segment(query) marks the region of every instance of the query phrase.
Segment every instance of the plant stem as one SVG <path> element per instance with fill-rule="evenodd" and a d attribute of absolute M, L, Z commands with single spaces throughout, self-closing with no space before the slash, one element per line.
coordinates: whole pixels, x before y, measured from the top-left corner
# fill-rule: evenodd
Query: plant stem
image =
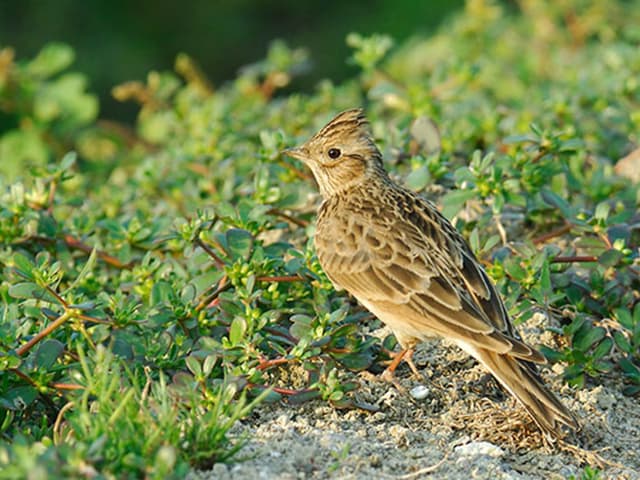
<path fill-rule="evenodd" d="M 597 257 L 593 256 L 558 256 L 551 259 L 549 263 L 586 263 L 597 262 Z"/>
<path fill-rule="evenodd" d="M 219 256 L 207 245 L 198 237 L 195 239 L 195 243 L 205 251 L 214 261 L 219 268 L 223 268 L 225 265 L 225 263 L 220 256 Z"/>
<path fill-rule="evenodd" d="M 31 348 L 41 341 L 64 323 L 73 318 L 73 314 L 72 310 L 66 310 L 63 314 L 58 317 L 55 321 L 50 324 L 32 338 L 25 344 L 16 350 L 16 353 L 20 356 L 24 355 L 31 350 Z"/>
<path fill-rule="evenodd" d="M 290 276 L 264 276 L 255 278 L 257 281 L 270 282 L 293 282 L 304 281 L 304 278 L 298 275 L 292 275 Z"/>
<path fill-rule="evenodd" d="M 563 226 L 550 232 L 546 233 L 534 238 L 532 241 L 535 244 L 539 244 L 544 243 L 549 240 L 553 238 L 557 237 L 569 232 L 573 226 L 568 223 Z"/>
<path fill-rule="evenodd" d="M 133 262 L 124 263 L 115 257 L 103 251 L 97 251 L 96 253 L 101 260 L 114 267 L 120 269 L 129 269 L 133 266 Z M 65 243 L 68 247 L 80 250 L 89 255 L 93 250 L 93 248 L 68 234 L 64 234 L 63 239 Z"/>

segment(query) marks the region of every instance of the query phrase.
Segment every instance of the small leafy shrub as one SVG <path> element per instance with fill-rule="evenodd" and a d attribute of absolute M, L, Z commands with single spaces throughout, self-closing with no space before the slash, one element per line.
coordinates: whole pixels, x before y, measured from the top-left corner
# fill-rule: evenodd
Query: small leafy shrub
<path fill-rule="evenodd" d="M 472 1 L 437 34 L 395 46 L 389 37 L 350 35 L 347 39 L 361 74 L 339 86 L 325 80 L 310 94 L 279 92 L 308 67 L 307 54 L 276 41 L 264 60 L 246 68 L 230 84 L 213 87 L 186 55 L 178 56 L 174 72 L 150 72 L 146 79 L 114 87 L 115 98 L 140 104 L 136 130 L 95 120 L 98 108 L 81 75 L 65 72 L 74 55 L 68 46 L 50 45 L 31 61 L 16 61 L 8 46 L 0 50 L 0 110 L 9 127 L 0 134 L 0 299 L 0 479 L 45 471 L 52 476 L 179 477 L 190 467 L 231 460 L 242 444 L 230 428 L 259 401 L 323 399 L 340 408 L 355 405 L 348 370 L 380 370 L 394 339 L 377 340 L 359 332 L 358 323 L 374 320 L 342 292 L 335 292 L 321 270 L 310 242 L 317 199 L 309 172 L 280 151 L 305 139 L 337 111 L 364 103 L 390 169 L 412 187 L 437 201 L 458 226 L 497 283 L 516 322 L 526 322 L 535 312 L 545 312 L 558 343 L 543 350 L 550 359 L 566 362 L 565 379 L 578 387 L 618 372 L 626 379 L 625 394 L 640 392 L 640 318 L 638 268 L 637 186 L 613 173 L 615 162 L 639 144 L 640 108 L 638 12 L 631 5 L 573 0 L 564 2 L 520 2 L 521 13 L 511 15 L 492 2 Z"/>

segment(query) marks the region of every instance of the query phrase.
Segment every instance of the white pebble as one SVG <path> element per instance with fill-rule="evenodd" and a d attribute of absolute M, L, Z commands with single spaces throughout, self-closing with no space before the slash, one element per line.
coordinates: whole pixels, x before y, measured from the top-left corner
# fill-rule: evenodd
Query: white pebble
<path fill-rule="evenodd" d="M 429 388 L 424 385 L 417 385 L 417 386 L 413 388 L 410 390 L 410 394 L 414 399 L 418 400 L 422 400 L 426 398 L 428 396 L 430 391 Z"/>
<path fill-rule="evenodd" d="M 455 448 L 455 452 L 460 456 L 467 456 L 467 457 L 483 455 L 493 457 L 501 457 L 505 452 L 499 447 L 489 442 L 483 441 L 476 441 L 461 445 Z"/>

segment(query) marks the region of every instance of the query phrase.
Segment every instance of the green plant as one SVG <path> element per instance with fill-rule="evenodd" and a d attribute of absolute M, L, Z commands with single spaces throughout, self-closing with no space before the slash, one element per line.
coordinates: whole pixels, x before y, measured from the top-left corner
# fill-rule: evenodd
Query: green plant
<path fill-rule="evenodd" d="M 344 408 L 355 404 L 351 371 L 380 368 L 395 340 L 380 341 L 361 333 L 360 322 L 375 322 L 342 292 L 336 292 L 319 267 L 311 242 L 315 202 L 304 167 L 278 152 L 306 138 L 337 111 L 364 104 L 391 170 L 438 203 L 464 234 L 497 283 L 515 320 L 524 323 L 536 312 L 545 314 L 557 343 L 544 350 L 549 359 L 566 362 L 565 378 L 577 386 L 605 380 L 610 371 L 623 372 L 626 394 L 636 395 L 640 387 L 640 333 L 637 186 L 614 173 L 615 162 L 640 142 L 640 96 L 637 25 L 640 20 L 632 4 L 574 1 L 521 3 L 523 14 L 511 15 L 491 2 L 473 2 L 437 34 L 395 46 L 385 36 L 350 36 L 361 75 L 337 85 L 325 80 L 310 94 L 278 91 L 308 66 L 306 53 L 275 43 L 263 61 L 243 71 L 229 85 L 211 86 L 188 57 L 179 56 L 174 72 L 150 72 L 146 80 L 116 87 L 115 96 L 141 105 L 136 130 L 96 122 L 97 107 L 77 74 L 64 73 L 74 55 L 68 47 L 53 44 L 32 60 L 16 61 L 7 46 L 0 53 L 0 111 L 12 126 L 0 134 L 0 406 L 0 474 L 39 471 L 61 476 L 97 471 L 106 476 L 179 476 L 189 466 L 230 460 L 242 442 L 228 428 L 259 399 L 297 402 L 318 398 Z M 282 368 L 302 372 L 292 381 L 281 375 Z M 167 438 L 156 438 L 161 423 Z"/>
<path fill-rule="evenodd" d="M 579 477 L 572 476 L 568 477 L 572 480 L 576 480 L 578 478 L 581 480 L 598 480 L 603 477 L 601 477 L 601 471 L 587 466 L 580 475 Z"/>

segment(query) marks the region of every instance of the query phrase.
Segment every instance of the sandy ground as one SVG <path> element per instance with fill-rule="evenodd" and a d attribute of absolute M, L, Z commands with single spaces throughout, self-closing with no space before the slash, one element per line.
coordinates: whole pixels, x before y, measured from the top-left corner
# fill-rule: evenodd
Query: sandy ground
<path fill-rule="evenodd" d="M 321 400 L 294 406 L 282 402 L 258 407 L 253 414 L 235 427 L 234 433 L 248 435 L 248 442 L 240 454 L 247 460 L 227 465 L 217 463 L 211 471 L 190 473 L 191 480 L 202 479 L 408 479 L 420 478 L 449 479 L 593 479 L 640 479 L 640 401 L 620 394 L 622 385 L 620 378 L 609 378 L 604 385 L 592 386 L 576 391 L 562 384 L 558 377 L 559 368 L 544 370 L 543 375 L 550 386 L 581 419 L 582 431 L 568 438 L 566 444 L 547 445 L 522 408 L 511 398 L 507 397 L 482 367 L 455 347 L 442 342 L 429 342 L 421 345 L 413 358 L 427 380 L 415 379 L 405 364 L 398 369 L 398 379 L 407 390 L 423 384 L 424 398 L 418 401 L 368 372 L 350 374 L 361 384 L 356 394 L 359 400 L 376 405 L 379 411 L 337 410 Z M 539 328 L 524 332 L 525 339 L 533 343 L 552 343 Z M 588 465 L 601 471 L 598 477 L 589 476 L 584 469 Z"/>

